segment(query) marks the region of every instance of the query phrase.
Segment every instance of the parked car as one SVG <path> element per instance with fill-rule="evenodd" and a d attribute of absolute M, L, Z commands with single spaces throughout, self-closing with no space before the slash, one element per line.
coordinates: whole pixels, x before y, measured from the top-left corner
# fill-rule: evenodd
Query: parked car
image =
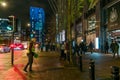
<path fill-rule="evenodd" d="M 10 52 L 10 47 L 5 44 L 0 44 L 0 52 L 5 53 Z"/>
<path fill-rule="evenodd" d="M 22 43 L 14 43 L 16 44 L 12 44 L 11 43 L 10 48 L 14 48 L 14 50 L 23 50 L 24 48 L 24 47 Z"/>

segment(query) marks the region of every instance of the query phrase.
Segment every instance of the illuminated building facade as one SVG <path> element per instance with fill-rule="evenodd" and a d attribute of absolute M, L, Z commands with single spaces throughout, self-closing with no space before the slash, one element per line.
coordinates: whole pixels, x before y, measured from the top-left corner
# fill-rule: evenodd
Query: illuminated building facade
<path fill-rule="evenodd" d="M 43 8 L 31 7 L 30 8 L 30 23 L 31 25 L 30 30 L 31 34 L 30 32 L 30 38 L 31 38 L 35 37 L 37 40 L 37 42 L 43 42 L 43 33 L 45 20 L 45 16 Z"/>

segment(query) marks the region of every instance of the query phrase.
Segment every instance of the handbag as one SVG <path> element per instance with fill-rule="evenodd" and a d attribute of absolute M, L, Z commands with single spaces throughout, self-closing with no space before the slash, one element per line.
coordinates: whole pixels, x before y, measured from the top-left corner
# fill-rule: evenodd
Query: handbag
<path fill-rule="evenodd" d="M 34 53 L 34 58 L 38 58 L 38 54 L 36 53 Z"/>

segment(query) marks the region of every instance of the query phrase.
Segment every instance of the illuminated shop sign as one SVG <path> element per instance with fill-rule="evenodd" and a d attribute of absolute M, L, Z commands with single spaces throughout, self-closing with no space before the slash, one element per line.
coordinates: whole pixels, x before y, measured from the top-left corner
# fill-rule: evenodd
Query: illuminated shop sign
<path fill-rule="evenodd" d="M 120 6 L 120 2 L 119 2 L 115 4 L 109 8 L 108 9 L 108 30 L 111 30 L 120 29 L 120 8 L 119 10 Z"/>
<path fill-rule="evenodd" d="M 63 30 L 59 33 L 60 35 L 60 42 L 64 42 L 65 40 L 65 30 Z"/>

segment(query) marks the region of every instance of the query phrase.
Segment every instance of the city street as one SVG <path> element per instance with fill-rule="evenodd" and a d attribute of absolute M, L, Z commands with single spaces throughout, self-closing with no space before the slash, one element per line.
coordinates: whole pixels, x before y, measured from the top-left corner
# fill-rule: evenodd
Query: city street
<path fill-rule="evenodd" d="M 25 52 L 26 51 L 18 51 L 16 52 L 15 53 L 15 57 L 14 66 L 11 66 L 10 57 L 11 59 L 10 53 L 0 54 L 0 61 L 1 59 L 0 68 L 0 80 L 90 80 L 89 75 L 89 65 L 90 59 L 93 59 L 95 62 L 95 76 L 96 80 L 112 80 L 111 77 L 111 70 L 110 66 L 120 66 L 120 62 L 119 64 L 120 59 L 116 58 L 112 58 L 112 55 L 110 54 L 106 54 L 96 53 L 90 54 L 88 51 L 85 56 L 84 54 L 83 57 L 83 71 L 81 72 L 78 66 L 72 64 L 68 64 L 68 62 L 63 61 L 59 61 L 59 54 L 56 52 L 40 52 L 39 56 L 40 57 L 34 60 L 33 68 L 33 72 L 27 72 L 27 73 L 23 71 L 23 68 L 27 62 L 27 58 Z"/>
<path fill-rule="evenodd" d="M 1 0 L 0 3 L 0 61 L 0 80 L 119 80 L 120 56 L 120 8 L 120 0 L 17 0 L 19 1 L 11 0 Z M 33 55 L 29 54 L 29 60 L 27 54 L 28 53 L 26 49 L 29 49 L 30 53 L 41 49 L 37 56 L 38 57 L 33 59 Z M 31 65 L 33 61 L 32 69 L 28 67 L 27 72 L 25 67 L 27 63 Z M 63 57 L 63 56 L 67 58 L 62 59 L 59 57 Z M 11 48 L 13 50 L 10 52 Z M 67 54 L 68 55 L 64 55 L 64 53 Z M 67 52 L 71 52 L 70 54 Z M 61 55 L 60 53 L 61 50 Z"/>
<path fill-rule="evenodd" d="M 0 53 L 0 70 L 1 76 L 0 74 L 1 80 L 3 80 L 4 76 L 5 78 L 4 73 L 5 75 L 7 71 L 8 72 L 12 67 L 13 69 L 13 67 L 11 63 L 11 53 Z M 14 60 L 16 63 L 17 59 L 18 61 L 21 56 L 22 56 L 21 51 L 15 51 L 14 56 Z"/>

